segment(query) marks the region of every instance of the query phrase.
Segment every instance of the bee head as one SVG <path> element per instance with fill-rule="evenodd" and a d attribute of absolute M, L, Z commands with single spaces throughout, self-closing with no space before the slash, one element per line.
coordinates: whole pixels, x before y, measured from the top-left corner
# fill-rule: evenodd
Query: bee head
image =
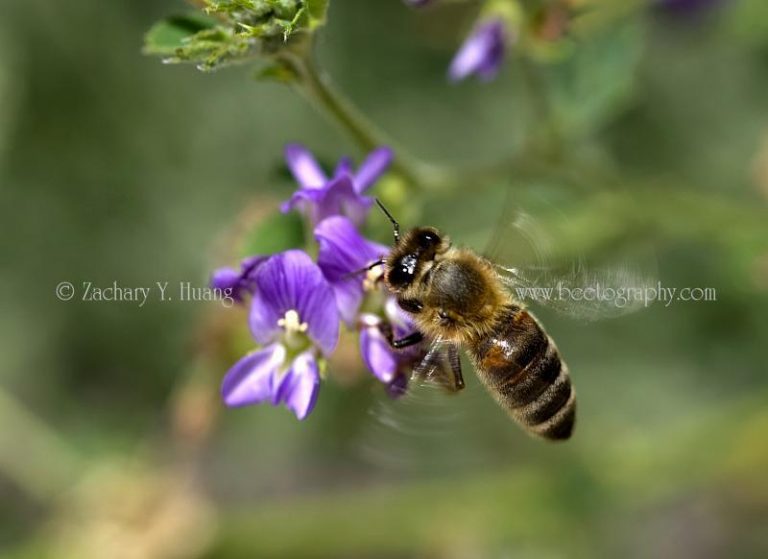
<path fill-rule="evenodd" d="M 429 270 L 436 256 L 446 251 L 450 246 L 448 240 L 441 235 L 437 229 L 430 227 L 420 227 L 412 230 L 399 238 L 394 248 L 385 260 L 385 271 L 384 280 L 393 291 L 401 291 L 405 289 Z"/>

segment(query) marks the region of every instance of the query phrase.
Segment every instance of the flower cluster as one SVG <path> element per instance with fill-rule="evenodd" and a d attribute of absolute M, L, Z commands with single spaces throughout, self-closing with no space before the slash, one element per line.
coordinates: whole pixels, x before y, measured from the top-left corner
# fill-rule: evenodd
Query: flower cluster
<path fill-rule="evenodd" d="M 282 206 L 282 212 L 299 211 L 312 228 L 317 247 L 316 262 L 303 250 L 295 249 L 272 255 L 255 255 L 244 260 L 238 269 L 224 268 L 214 271 L 212 286 L 230 290 L 237 301 L 250 304 L 249 327 L 257 348 L 237 362 L 225 375 L 221 389 L 224 402 L 231 407 L 269 402 L 274 405 L 285 404 L 300 420 L 308 416 L 316 402 L 325 361 L 337 347 L 341 325 L 359 332 L 359 346 L 362 360 L 373 375 L 385 385 L 393 397 L 405 392 L 409 370 L 424 357 L 424 346 L 417 345 L 406 350 L 393 350 L 391 340 L 413 333 L 415 325 L 383 286 L 381 261 L 389 247 L 368 240 L 360 232 L 373 202 L 365 193 L 386 170 L 392 158 L 392 151 L 386 147 L 374 150 L 355 172 L 349 159 L 343 159 L 329 177 L 306 148 L 293 144 L 286 147 L 285 156 L 288 167 L 300 187 Z"/>

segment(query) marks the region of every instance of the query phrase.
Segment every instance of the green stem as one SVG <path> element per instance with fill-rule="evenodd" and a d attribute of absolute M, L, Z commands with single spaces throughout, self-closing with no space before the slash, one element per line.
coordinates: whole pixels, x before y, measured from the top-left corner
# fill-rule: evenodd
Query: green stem
<path fill-rule="evenodd" d="M 412 156 L 365 117 L 360 110 L 356 107 L 334 87 L 329 78 L 318 69 L 309 54 L 302 56 L 292 55 L 283 57 L 282 61 L 291 68 L 297 77 L 297 86 L 300 92 L 312 103 L 319 107 L 322 112 L 342 129 L 365 152 L 384 145 L 392 147 L 396 155 L 391 169 L 402 176 L 414 189 L 433 189 L 443 187 L 446 180 L 446 174 L 443 170 L 419 160 Z"/>

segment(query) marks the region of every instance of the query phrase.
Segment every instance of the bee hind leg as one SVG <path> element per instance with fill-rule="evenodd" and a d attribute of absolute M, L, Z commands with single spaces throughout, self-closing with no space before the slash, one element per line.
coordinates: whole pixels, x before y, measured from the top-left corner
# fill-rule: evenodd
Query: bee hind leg
<path fill-rule="evenodd" d="M 450 345 L 447 351 L 448 364 L 454 377 L 455 388 L 457 391 L 463 389 L 465 386 L 462 373 L 461 364 L 458 348 L 454 345 Z"/>

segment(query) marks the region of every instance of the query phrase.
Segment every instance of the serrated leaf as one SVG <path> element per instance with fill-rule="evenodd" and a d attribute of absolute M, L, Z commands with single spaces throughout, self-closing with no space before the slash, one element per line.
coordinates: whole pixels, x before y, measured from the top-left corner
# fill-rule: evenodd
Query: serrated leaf
<path fill-rule="evenodd" d="M 276 213 L 255 225 L 245 236 L 242 245 L 242 256 L 272 254 L 293 248 L 298 248 L 304 246 L 304 225 L 301 216 L 295 213 L 284 214 Z"/>
<path fill-rule="evenodd" d="M 167 56 L 174 55 L 178 49 L 185 45 L 185 41 L 202 31 L 212 29 L 215 25 L 215 21 L 199 14 L 189 14 L 169 17 L 154 24 L 145 35 L 144 52 L 148 54 Z"/>

